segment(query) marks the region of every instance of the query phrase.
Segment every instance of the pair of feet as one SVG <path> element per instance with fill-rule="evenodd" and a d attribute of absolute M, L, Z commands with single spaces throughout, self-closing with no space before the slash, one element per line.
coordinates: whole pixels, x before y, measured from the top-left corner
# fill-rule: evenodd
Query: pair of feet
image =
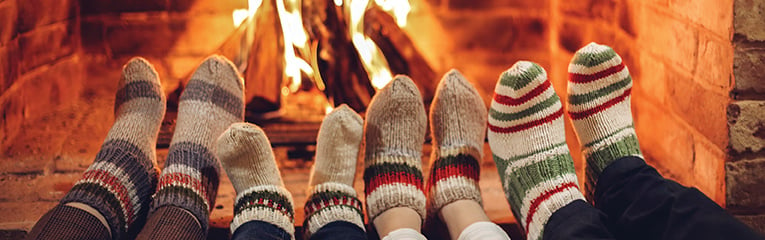
<path fill-rule="evenodd" d="M 483 216 L 480 220 L 488 221 L 481 207 L 481 198 L 478 182 L 480 167 L 477 160 L 481 158 L 486 125 L 486 110 L 478 93 L 458 72 L 452 71 L 446 74 L 439 85 L 430 114 L 431 129 L 435 146 L 430 180 L 426 187 L 423 182 L 421 156 L 427 121 L 424 105 L 418 89 L 412 81 L 404 76 L 398 76 L 375 95 L 368 109 L 365 123 L 357 113 L 344 105 L 337 108 L 325 118 L 319 131 L 315 164 L 311 172 L 308 189 L 309 197 L 305 205 L 305 228 L 309 236 L 325 225 L 335 221 L 348 221 L 364 229 L 362 209 L 353 186 L 362 137 L 366 139 L 364 158 L 365 162 L 364 181 L 368 216 L 382 237 L 399 228 L 419 229 L 426 214 L 426 200 L 430 199 L 430 211 L 437 212 L 444 206 L 463 200 Z M 267 138 L 259 127 L 248 124 L 235 124 L 221 136 L 218 142 L 218 155 L 237 192 L 232 232 L 247 221 L 258 220 L 273 223 L 289 233 L 294 235 L 291 195 L 284 187 Z"/>
<path fill-rule="evenodd" d="M 564 128 L 562 103 L 552 87 L 543 68 L 534 63 L 521 61 L 502 74 L 495 88 L 495 93 L 489 112 L 488 139 L 508 200 L 517 219 L 525 229 L 529 239 L 541 239 L 546 222 L 555 211 L 576 200 L 585 200 L 579 188 L 573 163 L 567 146 Z M 598 177 L 608 165 L 622 157 L 631 156 L 641 156 L 635 132 L 629 103 L 632 83 L 629 72 L 618 55 L 610 47 L 592 43 L 577 51 L 569 66 L 568 103 L 566 111 L 572 120 L 587 162 L 586 189 L 589 197 L 593 194 Z"/>

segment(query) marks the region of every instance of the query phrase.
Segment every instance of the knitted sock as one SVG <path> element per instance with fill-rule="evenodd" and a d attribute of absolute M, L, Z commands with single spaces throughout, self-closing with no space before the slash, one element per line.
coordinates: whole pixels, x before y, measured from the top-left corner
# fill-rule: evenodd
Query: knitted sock
<path fill-rule="evenodd" d="M 255 125 L 247 123 L 236 123 L 223 133 L 217 141 L 217 154 L 220 158 L 222 164 L 237 193 L 234 208 L 234 217 L 230 226 L 232 235 L 238 228 L 248 222 L 257 220 L 270 223 L 282 229 L 294 238 L 294 214 L 292 197 L 289 191 L 285 188 L 271 148 L 271 144 L 262 129 Z"/>
<path fill-rule="evenodd" d="M 117 239 L 126 236 L 127 231 L 132 230 L 134 225 L 145 221 L 152 194 L 156 186 L 158 173 L 154 148 L 165 109 L 165 98 L 156 72 L 148 62 L 141 58 L 133 58 L 124 66 L 115 101 L 115 121 L 93 163 L 65 197 L 61 201 L 61 205 L 72 202 L 83 203 L 95 209 L 105 218 L 113 238 Z"/>
<path fill-rule="evenodd" d="M 153 201 L 152 213 L 163 206 L 174 206 L 182 208 L 192 213 L 206 232 L 208 228 L 208 216 L 214 205 L 219 181 L 219 165 L 218 160 L 214 154 L 214 141 L 232 123 L 243 121 L 244 113 L 243 90 L 243 81 L 233 64 L 221 56 L 213 56 L 206 59 L 197 69 L 180 97 L 177 122 L 164 169 L 159 180 L 159 187 Z"/>
<path fill-rule="evenodd" d="M 495 93 L 489 112 L 489 127 L 488 138 L 503 185 L 507 199 L 516 218 L 525 229 L 528 239 L 541 239 L 544 226 L 555 211 L 574 201 L 583 197 L 579 189 L 573 163 L 566 144 L 561 103 L 550 83 L 543 68 L 534 63 L 521 61 L 502 74 L 495 88 Z"/>
<path fill-rule="evenodd" d="M 94 240 L 98 240 L 111 239 L 108 229 L 99 219 L 88 212 L 75 207 L 63 205 L 58 205 L 42 216 L 31 230 L 25 239 L 30 240 L 65 239 Z"/>
<path fill-rule="evenodd" d="M 364 178 L 368 217 L 371 223 L 381 213 L 389 209 L 397 207 L 407 207 L 413 209 L 424 219 L 426 212 L 425 208 L 426 200 L 423 190 L 422 164 L 421 155 L 425 134 L 427 121 L 423 103 L 419 91 L 413 81 L 407 77 L 398 75 L 374 96 L 367 111 L 367 117 L 364 129 L 366 142 Z"/>
<path fill-rule="evenodd" d="M 458 200 L 472 200 L 482 204 L 481 192 L 478 183 L 480 175 L 480 165 L 478 159 L 482 159 L 482 152 L 486 128 L 486 108 L 476 89 L 455 69 L 444 75 L 438 86 L 430 111 L 430 124 L 434 147 L 432 159 L 431 172 L 427 187 L 430 201 L 430 213 L 437 213 L 441 207 Z"/>
<path fill-rule="evenodd" d="M 310 176 L 308 193 L 309 197 L 305 205 L 305 224 L 307 239 L 325 225 L 335 221 L 345 221 L 355 224 L 364 230 L 364 223 L 361 203 L 357 198 L 357 194 L 353 186 L 355 176 L 360 144 L 363 136 L 363 120 L 359 115 L 346 105 L 341 105 L 332 111 L 323 121 L 319 131 L 317 141 L 316 158 Z"/>
<path fill-rule="evenodd" d="M 642 157 L 635 131 L 630 108 L 630 96 L 632 84 L 632 80 L 628 70 L 617 53 L 607 46 L 591 43 L 576 52 L 569 66 L 568 103 L 568 114 L 573 120 L 577 135 L 581 143 L 587 163 L 586 189 L 590 197 L 594 191 L 594 187 L 600 174 L 612 162 L 622 157 L 629 156 L 638 156 Z"/>

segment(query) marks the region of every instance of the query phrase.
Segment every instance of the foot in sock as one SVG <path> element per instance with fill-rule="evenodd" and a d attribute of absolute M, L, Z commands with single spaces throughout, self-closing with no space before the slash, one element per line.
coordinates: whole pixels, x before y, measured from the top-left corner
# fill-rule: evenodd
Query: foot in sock
<path fill-rule="evenodd" d="M 577 51 L 569 66 L 568 103 L 568 113 L 574 122 L 575 130 L 582 146 L 587 163 L 587 177 L 586 188 L 589 196 L 593 195 L 594 187 L 600 174 L 610 163 L 622 157 L 631 156 L 642 156 L 636 136 L 630 108 L 630 96 L 632 84 L 632 79 L 620 56 L 610 47 L 594 43 L 590 44 Z"/>
<path fill-rule="evenodd" d="M 382 213 L 389 209 L 402 207 L 414 210 L 423 220 L 426 214 L 425 206 L 426 200 L 423 190 L 423 182 L 421 156 L 426 130 L 427 118 L 420 93 L 413 81 L 405 76 L 396 76 L 394 80 L 377 92 L 373 98 L 367 111 L 367 117 L 364 129 L 366 143 L 364 181 L 368 216 L 371 222 Z"/>
<path fill-rule="evenodd" d="M 550 83 L 543 68 L 531 62 L 521 61 L 502 74 L 495 88 L 495 93 L 489 112 L 488 139 L 507 199 L 515 216 L 526 231 L 528 239 L 541 239 L 545 225 L 554 212 L 570 203 L 583 197 L 579 189 L 573 163 L 566 144 L 561 103 Z"/>
<path fill-rule="evenodd" d="M 234 217 L 231 223 L 231 234 L 235 233 L 237 228 L 250 221 L 261 221 L 270 223 L 280 228 L 294 240 L 294 214 L 292 197 L 289 191 L 285 188 L 271 148 L 271 144 L 262 129 L 249 123 L 236 123 L 223 133 L 217 141 L 217 154 L 237 193 L 234 209 Z"/>
<path fill-rule="evenodd" d="M 219 181 L 219 164 L 215 154 L 215 140 L 233 123 L 243 121 L 244 114 L 243 87 L 243 81 L 233 64 L 222 56 L 213 56 L 206 59 L 197 69 L 180 97 L 177 122 L 164 169 L 159 180 L 159 186 L 152 205 L 152 213 L 161 207 L 170 206 L 181 208 L 192 214 L 199 222 L 200 226 L 205 232 L 208 228 L 208 221 L 209 213 L 214 205 Z"/>
<path fill-rule="evenodd" d="M 429 116 L 434 149 L 433 152 L 430 177 L 428 181 L 428 194 L 431 201 L 430 207 L 431 213 L 436 213 L 444 206 L 458 200 L 473 200 L 481 205 L 482 199 L 478 183 L 480 175 L 480 166 L 478 160 L 482 158 L 482 152 L 486 126 L 486 111 L 485 106 L 476 89 L 455 69 L 444 75 L 438 86 L 431 108 Z"/>
<path fill-rule="evenodd" d="M 152 195 L 156 187 L 158 171 L 156 167 L 155 147 L 160 125 L 165 113 L 165 100 L 156 71 L 147 61 L 141 58 L 133 58 L 123 68 L 115 103 L 115 121 L 93 163 L 65 197 L 61 201 L 61 203 L 88 211 L 86 206 L 94 208 L 100 216 L 95 216 L 104 220 L 114 240 L 124 237 L 128 231 L 135 230 L 133 226 L 138 225 L 146 219 Z"/>
<path fill-rule="evenodd" d="M 353 186 L 356 170 L 356 166 L 359 155 L 359 150 L 363 135 L 363 120 L 354 110 L 343 104 L 335 109 L 325 117 L 320 128 L 317 140 L 316 159 L 311 171 L 308 190 L 308 199 L 305 205 L 305 217 L 306 239 L 309 239 L 311 235 L 327 224 L 337 221 L 344 221 L 352 223 L 364 230 L 364 221 L 361 203 Z"/>

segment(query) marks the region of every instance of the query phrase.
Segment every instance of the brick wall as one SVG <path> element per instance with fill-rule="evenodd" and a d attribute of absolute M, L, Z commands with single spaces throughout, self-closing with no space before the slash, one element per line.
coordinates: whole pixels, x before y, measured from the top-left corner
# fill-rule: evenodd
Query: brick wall
<path fill-rule="evenodd" d="M 765 83 L 765 70 L 765 31 L 762 27 L 762 23 L 765 19 L 765 0 L 736 0 L 734 6 L 734 58 L 733 73 L 735 77 L 735 84 L 732 91 L 734 101 L 728 108 L 728 125 L 730 129 L 730 158 L 726 166 L 727 199 L 728 209 L 743 221 L 765 233 L 765 175 L 761 174 L 765 171 Z"/>
<path fill-rule="evenodd" d="M 35 119 L 52 106 L 69 105 L 77 102 L 83 85 L 82 77 L 79 5 L 78 0 L 0 0 L 0 110 L 2 114 L 0 121 L 0 147 L 18 135 L 22 122 Z"/>

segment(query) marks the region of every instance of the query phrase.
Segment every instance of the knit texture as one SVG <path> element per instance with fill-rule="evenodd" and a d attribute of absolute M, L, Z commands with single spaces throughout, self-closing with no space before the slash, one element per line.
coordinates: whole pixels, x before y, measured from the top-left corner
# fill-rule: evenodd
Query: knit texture
<path fill-rule="evenodd" d="M 543 68 L 533 62 L 520 61 L 502 74 L 495 88 L 495 94 L 489 112 L 489 124 L 488 139 L 508 201 L 514 214 L 526 231 L 527 239 L 541 239 L 545 224 L 554 212 L 577 199 L 584 199 L 579 189 L 573 163 L 566 144 L 561 103 L 550 83 Z"/>
<path fill-rule="evenodd" d="M 436 213 L 444 206 L 457 200 L 472 200 L 482 204 L 480 188 L 478 184 L 480 176 L 480 165 L 478 160 L 482 158 L 482 152 L 486 130 L 486 108 L 476 89 L 456 70 L 452 70 L 443 76 L 437 88 L 435 97 L 432 103 L 429 116 L 434 149 L 431 159 L 431 171 L 427 187 L 430 203 L 429 212 Z"/>
<path fill-rule="evenodd" d="M 214 205 L 218 187 L 220 169 L 218 160 L 214 154 L 214 141 L 232 123 L 243 121 L 244 116 L 243 87 L 243 81 L 233 64 L 221 56 L 213 56 L 206 59 L 197 69 L 180 97 L 178 116 L 165 167 L 159 179 L 159 187 L 153 201 L 152 212 L 163 206 L 175 206 L 185 209 L 195 216 L 204 230 L 208 230 L 208 221 L 209 213 Z"/>
<path fill-rule="evenodd" d="M 364 230 L 364 223 L 361 202 L 357 199 L 357 195 L 353 186 L 363 133 L 363 119 L 354 111 L 344 104 L 336 108 L 325 117 L 319 130 L 317 141 L 316 157 L 309 180 L 308 193 L 308 199 L 305 205 L 305 219 L 306 239 L 309 239 L 311 235 L 327 224 L 337 221 L 345 221 L 355 224 Z"/>
<path fill-rule="evenodd" d="M 68 239 L 91 240 L 100 240 L 111 239 L 108 229 L 94 216 L 85 211 L 78 208 L 62 205 L 58 205 L 52 209 L 41 218 L 30 231 L 26 238 L 28 240 Z"/>
<path fill-rule="evenodd" d="M 294 214 L 292 197 L 289 191 L 285 188 L 271 148 L 271 144 L 262 129 L 255 125 L 247 123 L 237 123 L 230 126 L 220 137 L 217 142 L 217 154 L 220 158 L 222 164 L 237 193 L 234 208 L 234 217 L 230 226 L 232 234 L 241 226 L 250 221 L 258 220 L 273 224 L 281 228 L 294 239 Z"/>
<path fill-rule="evenodd" d="M 200 227 L 195 218 L 185 210 L 181 208 L 173 206 L 166 206 L 158 209 L 150 215 L 145 226 L 137 236 L 135 240 L 173 239 L 192 240 L 202 240 L 206 239 L 206 231 Z"/>
<path fill-rule="evenodd" d="M 609 164 L 622 157 L 631 156 L 642 157 L 635 131 L 630 106 L 630 99 L 632 80 L 629 71 L 618 54 L 614 50 L 607 46 L 591 43 L 577 51 L 569 66 L 568 103 L 568 114 L 573 119 L 575 130 L 580 141 L 587 163 L 587 172 L 585 186 L 589 197 L 593 194 L 598 177 Z"/>
<path fill-rule="evenodd" d="M 368 217 L 371 223 L 379 214 L 389 209 L 397 207 L 405 207 L 413 209 L 424 219 L 426 212 L 425 208 L 426 198 L 423 189 L 423 180 L 421 156 L 426 130 L 427 118 L 420 93 L 413 81 L 407 77 L 399 75 L 387 85 L 376 93 L 371 102 L 367 111 L 366 122 L 364 127 L 365 139 L 365 169 L 364 173 L 365 189 Z"/>
<path fill-rule="evenodd" d="M 115 101 L 115 121 L 94 161 L 85 172 L 81 178 L 61 201 L 62 205 L 69 202 L 79 202 L 93 207 L 107 220 L 113 239 L 120 239 L 136 224 L 145 220 L 153 192 L 157 184 L 156 154 L 154 148 L 165 109 L 165 98 L 162 92 L 157 73 L 147 61 L 141 58 L 133 58 L 124 66 Z"/>

